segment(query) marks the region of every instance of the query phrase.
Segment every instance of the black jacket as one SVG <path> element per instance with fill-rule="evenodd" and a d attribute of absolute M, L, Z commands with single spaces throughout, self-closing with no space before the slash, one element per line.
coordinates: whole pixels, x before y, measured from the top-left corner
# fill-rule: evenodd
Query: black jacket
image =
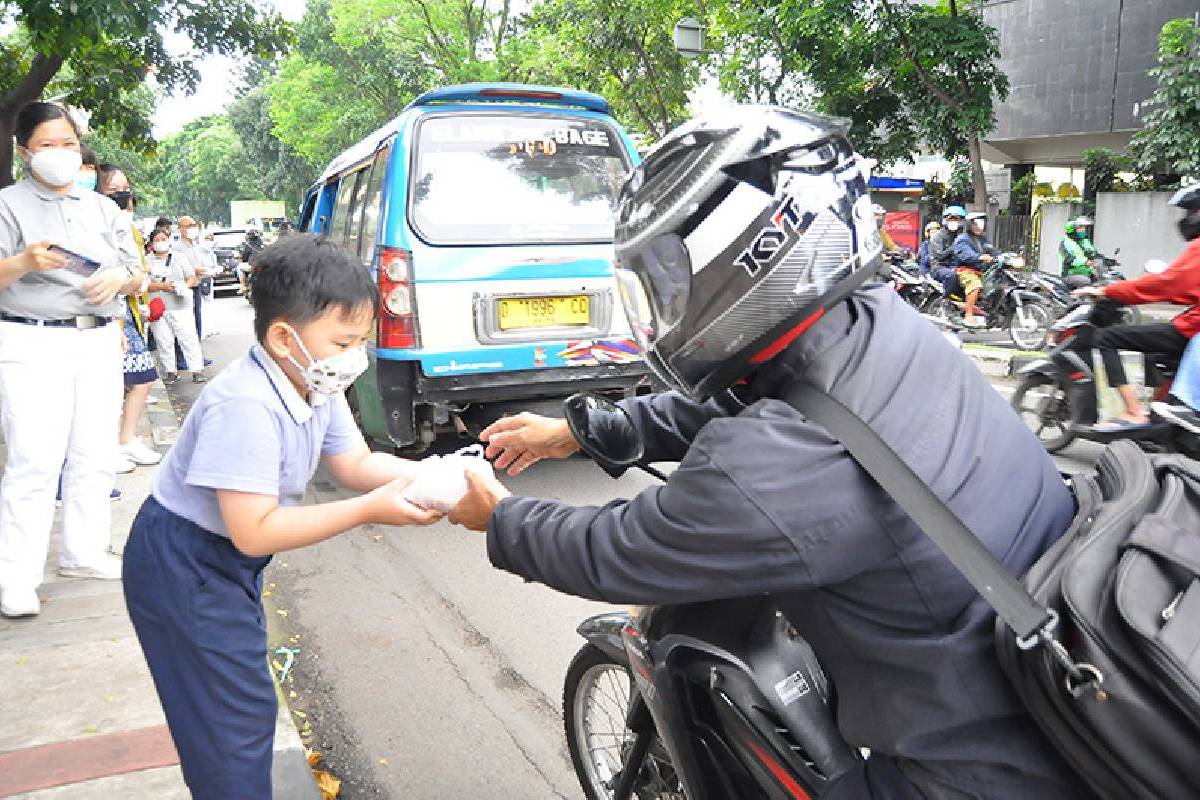
<path fill-rule="evenodd" d="M 949 268 L 954 266 L 953 247 L 957 233 L 942 227 L 931 239 L 929 245 L 929 252 L 930 270 L 935 271 L 940 268 Z"/>
<path fill-rule="evenodd" d="M 885 286 L 859 292 L 824 318 L 755 376 L 751 389 L 760 398 L 732 417 L 713 402 L 700 406 L 672 393 L 626 401 L 645 440 L 650 461 L 681 461 L 665 485 L 599 508 L 575 508 L 550 500 L 511 498 L 501 502 L 489 524 L 488 549 L 493 565 L 575 595 L 622 604 L 670 604 L 770 592 L 818 654 L 838 689 L 837 719 L 847 740 L 895 763 L 926 797 L 1047 799 L 1084 796 L 1010 690 L 992 652 L 994 613 L 929 540 L 827 433 L 777 398 L 801 376 L 825 388 L 871 424 L 1015 573 L 1022 573 L 1068 527 L 1074 502 L 1044 449 L 972 363 Z"/>

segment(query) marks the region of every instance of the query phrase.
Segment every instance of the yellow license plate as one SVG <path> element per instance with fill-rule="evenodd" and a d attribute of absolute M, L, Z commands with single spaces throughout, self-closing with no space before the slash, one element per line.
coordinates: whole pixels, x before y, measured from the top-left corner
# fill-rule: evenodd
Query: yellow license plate
<path fill-rule="evenodd" d="M 516 329 L 567 326 L 581 326 L 589 324 L 590 320 L 589 296 L 585 295 L 569 296 L 507 298 L 498 300 L 498 323 L 500 330 L 506 331 Z"/>

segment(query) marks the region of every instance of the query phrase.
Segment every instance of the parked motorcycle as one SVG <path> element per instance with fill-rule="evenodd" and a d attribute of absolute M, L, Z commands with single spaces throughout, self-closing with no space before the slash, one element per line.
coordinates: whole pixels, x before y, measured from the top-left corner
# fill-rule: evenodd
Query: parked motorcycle
<path fill-rule="evenodd" d="M 1006 330 L 1015 347 L 1022 350 L 1035 350 L 1043 346 L 1055 315 L 1050 302 L 1030 289 L 1026 274 L 1018 271 L 1024 268 L 1024 259 L 1018 254 L 1009 252 L 1002 254 L 986 268 L 982 276 L 983 285 L 977 305 L 985 315 L 985 330 Z M 961 289 L 956 287 L 948 296 L 944 294 L 931 303 L 927 313 L 951 319 L 961 319 L 965 308 L 965 299 Z"/>
<path fill-rule="evenodd" d="M 1094 304 L 1084 303 L 1070 311 L 1052 326 L 1051 336 L 1054 346 L 1048 358 L 1033 362 L 1019 371 L 1020 380 L 1012 398 L 1012 405 L 1050 453 L 1059 452 L 1078 438 L 1107 444 L 1118 439 L 1133 439 L 1145 449 L 1155 452 L 1177 452 L 1200 458 L 1200 436 L 1150 412 L 1150 425 L 1143 427 L 1096 431 L 1093 427 L 1099 418 L 1093 346 L 1097 330 L 1106 326 L 1123 323 L 1120 305 L 1110 300 L 1098 300 Z M 1143 358 L 1146 387 L 1153 401 L 1165 400 L 1179 360 L 1177 355 L 1145 354 Z"/>
<path fill-rule="evenodd" d="M 833 691 L 813 652 L 769 598 L 761 595 L 720 601 L 645 607 L 591 617 L 577 628 L 586 641 L 571 662 L 564 684 L 564 725 L 572 762 L 588 800 L 791 800 L 818 796 L 829 781 L 861 760 L 861 754 L 841 738 L 832 715 Z M 635 466 L 663 480 L 663 474 L 643 463 L 644 446 L 625 410 L 598 395 L 577 394 L 565 401 L 565 416 L 580 447 L 611 475 Z"/>

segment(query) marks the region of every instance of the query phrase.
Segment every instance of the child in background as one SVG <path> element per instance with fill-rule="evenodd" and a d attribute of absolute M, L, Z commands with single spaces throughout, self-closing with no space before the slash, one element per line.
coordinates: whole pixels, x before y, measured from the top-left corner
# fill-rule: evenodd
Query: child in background
<path fill-rule="evenodd" d="M 256 346 L 212 381 L 192 406 L 176 444 L 163 460 L 153 488 L 133 524 L 124 557 L 124 588 L 128 610 L 154 679 L 180 759 L 184 777 L 195 799 L 269 799 L 277 698 L 267 663 L 267 635 L 261 601 L 262 571 L 274 553 L 314 544 L 363 524 L 429 525 L 442 515 L 413 506 L 401 496 L 416 471 L 412 462 L 370 451 L 353 420 L 343 392 L 368 365 L 364 346 L 373 325 L 378 291 L 360 260 L 336 244 L 310 235 L 296 235 L 258 254 L 254 296 Z M 320 505 L 299 505 L 321 458 L 333 479 L 361 495 Z"/>

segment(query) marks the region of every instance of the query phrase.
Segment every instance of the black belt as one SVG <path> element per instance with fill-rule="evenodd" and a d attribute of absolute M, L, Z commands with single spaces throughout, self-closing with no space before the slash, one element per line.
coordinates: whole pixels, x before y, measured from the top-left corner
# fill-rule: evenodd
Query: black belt
<path fill-rule="evenodd" d="M 62 319 L 39 319 L 4 313 L 0 313 L 0 321 L 12 322 L 43 327 L 72 327 L 83 330 L 105 326 L 115 318 L 110 317 L 91 315 L 83 315 Z"/>

